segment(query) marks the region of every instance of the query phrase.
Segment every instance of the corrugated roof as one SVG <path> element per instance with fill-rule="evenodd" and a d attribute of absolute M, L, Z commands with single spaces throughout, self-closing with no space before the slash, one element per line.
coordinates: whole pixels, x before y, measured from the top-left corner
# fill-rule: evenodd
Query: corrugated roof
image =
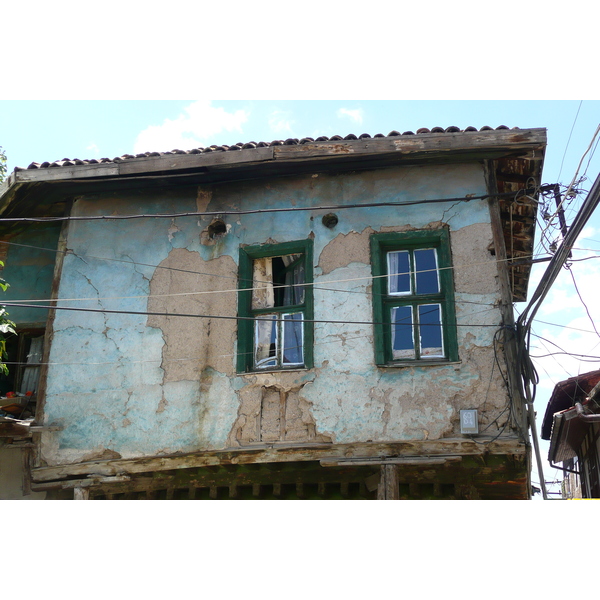
<path fill-rule="evenodd" d="M 337 135 L 331 137 L 323 136 L 315 138 L 308 137 L 302 138 L 290 138 L 283 140 L 274 140 L 270 142 L 256 142 L 252 141 L 244 143 L 240 142 L 230 146 L 224 145 L 214 145 L 187 150 L 175 149 L 168 152 L 148 152 L 135 154 L 128 154 L 110 159 L 109 158 L 93 159 L 64 158 L 56 161 L 39 163 L 33 161 L 27 168 L 15 167 L 14 171 L 19 171 L 31 169 L 57 168 L 78 165 L 90 165 L 106 163 L 117 163 L 139 158 L 158 157 L 180 154 L 197 154 L 215 152 L 229 152 L 248 149 L 288 145 L 302 145 L 307 143 L 345 141 L 374 138 L 397 137 L 432 134 L 443 134 L 478 132 L 510 129 L 509 127 L 502 125 L 495 128 L 484 126 L 479 129 L 470 126 L 462 130 L 455 126 L 444 128 L 440 127 L 426 128 L 420 128 L 416 132 L 408 131 L 401 133 L 395 130 L 385 135 L 379 133 L 372 136 L 366 133 L 359 135 L 349 134 L 344 137 Z M 521 129 L 514 126 L 513 130 Z"/>

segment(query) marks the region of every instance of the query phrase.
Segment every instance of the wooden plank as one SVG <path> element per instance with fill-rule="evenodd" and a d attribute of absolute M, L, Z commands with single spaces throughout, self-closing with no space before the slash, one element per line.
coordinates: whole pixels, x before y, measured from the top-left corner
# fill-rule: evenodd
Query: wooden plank
<path fill-rule="evenodd" d="M 446 133 L 438 134 L 425 134 L 380 138 L 367 138 L 360 140 L 347 140 L 314 142 L 301 145 L 274 146 L 274 159 L 279 160 L 287 160 L 349 155 L 357 156 L 397 153 L 403 154 L 480 150 L 500 150 L 504 152 L 512 152 L 546 144 L 546 130 L 542 128 L 525 130 L 499 130 L 479 132 Z"/>
<path fill-rule="evenodd" d="M 421 457 L 378 459 L 367 460 L 353 459 L 322 459 L 320 463 L 322 467 L 354 466 L 391 465 L 440 465 L 449 462 L 458 462 L 462 460 L 462 456 L 456 456 L 454 457 Z"/>
<path fill-rule="evenodd" d="M 31 494 L 31 456 L 32 450 L 29 448 L 25 448 L 21 451 L 22 465 L 22 488 L 23 496 L 27 496 Z"/>
<path fill-rule="evenodd" d="M 510 268 L 507 261 L 507 254 L 503 227 L 498 198 L 491 197 L 488 202 L 496 260 L 501 297 L 500 309 L 503 322 L 510 330 L 504 329 L 502 338 L 506 362 L 507 373 L 510 390 L 514 403 L 514 410 L 512 414 L 513 425 L 517 425 L 526 438 L 527 425 L 526 416 L 524 411 L 525 399 L 522 393 L 521 380 L 516 368 L 518 355 L 517 348 L 514 316 L 513 309 L 513 293 L 510 283 Z M 485 171 L 489 193 L 497 193 L 497 184 L 493 164 L 487 163 Z"/>
<path fill-rule="evenodd" d="M 75 489 L 74 487 L 74 494 L 73 499 L 76 500 L 89 500 L 90 498 L 90 493 L 89 489 L 85 488 L 76 487 Z"/>
<path fill-rule="evenodd" d="M 62 426 L 47 426 L 37 425 L 35 426 L 31 426 L 30 425 L 29 430 L 33 433 L 52 432 L 61 431 L 65 428 Z"/>
<path fill-rule="evenodd" d="M 381 465 L 380 470 L 380 480 L 378 488 L 377 497 L 378 500 L 395 500 L 399 499 L 399 492 L 398 469 L 395 465 Z"/>
<path fill-rule="evenodd" d="M 0 438 L 10 438 L 31 437 L 29 426 L 18 422 L 10 423 L 12 422 L 0 422 Z"/>
<path fill-rule="evenodd" d="M 215 466 L 222 464 L 250 464 L 325 460 L 354 458 L 401 457 L 411 457 L 443 455 L 454 455 L 459 456 L 478 455 L 484 452 L 491 454 L 507 454 L 524 455 L 528 452 L 525 444 L 514 439 L 493 438 L 479 435 L 477 443 L 466 438 L 449 438 L 441 440 L 431 440 L 383 443 L 379 442 L 371 442 L 352 444 L 311 444 L 306 447 L 300 444 L 292 445 L 266 445 L 262 448 L 248 448 L 201 452 L 179 455 L 98 461 L 36 468 L 32 470 L 33 481 L 40 482 L 58 480 L 68 477 L 94 474 L 108 476 L 200 467 Z M 480 442 L 487 442 L 485 446 Z"/>
<path fill-rule="evenodd" d="M 108 177 L 114 177 L 119 175 L 119 163 L 99 163 L 101 164 L 81 165 L 47 168 L 29 169 L 16 172 L 15 183 L 28 183 L 44 181 L 55 181 L 87 178 Z"/>
<path fill-rule="evenodd" d="M 81 488 L 79 489 L 89 488 L 103 484 L 121 483 L 128 482 L 132 479 L 129 476 L 123 475 L 122 476 L 106 477 L 95 477 L 82 479 L 63 481 L 55 481 L 40 483 L 32 483 L 32 491 L 46 491 L 54 489 L 70 489 Z"/>
<path fill-rule="evenodd" d="M 150 157 L 135 159 L 129 159 L 119 163 L 119 174 L 126 175 L 180 170 L 199 169 L 207 167 L 223 166 L 237 164 L 260 163 L 273 158 L 273 147 L 262 147 L 251 149 L 232 151 L 216 151 L 198 154 L 177 154 L 160 157 Z"/>
<path fill-rule="evenodd" d="M 32 169 L 17 171 L 14 184 L 48 181 L 62 181 L 101 178 L 118 177 L 124 175 L 133 175 L 168 172 L 241 164 L 260 163 L 273 158 L 273 147 L 263 147 L 236 151 L 216 151 L 197 154 L 179 154 L 129 159 L 116 162 Z"/>
<path fill-rule="evenodd" d="M 101 163 L 16 171 L 13 184 L 46 181 L 75 180 L 89 178 L 101 178 L 156 173 L 165 173 L 187 170 L 257 164 L 273 160 L 279 162 L 345 156 L 359 156 L 387 154 L 391 153 L 406 154 L 437 152 L 477 151 L 496 150 L 507 154 L 542 146 L 546 143 L 546 130 L 542 128 L 532 129 L 409 135 L 405 136 L 317 142 L 303 144 L 272 146 L 234 151 L 217 151 L 195 154 L 177 154 L 129 159 L 113 163 Z"/>

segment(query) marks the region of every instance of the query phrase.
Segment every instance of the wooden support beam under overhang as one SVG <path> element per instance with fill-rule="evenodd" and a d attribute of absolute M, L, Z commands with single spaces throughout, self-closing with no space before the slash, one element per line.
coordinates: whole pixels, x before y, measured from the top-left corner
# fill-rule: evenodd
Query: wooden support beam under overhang
<path fill-rule="evenodd" d="M 260 498 L 317 499 L 398 499 L 451 498 L 527 499 L 530 494 L 527 469 L 528 456 L 520 455 L 487 455 L 440 458 L 443 463 L 434 458 L 423 457 L 389 462 L 384 460 L 358 461 L 324 467 L 317 461 L 241 464 L 231 467 L 193 468 L 109 477 L 94 476 L 33 484 L 32 490 L 52 493 L 53 497 L 67 499 L 75 493 L 75 498 L 138 499 L 256 499 Z"/>
<path fill-rule="evenodd" d="M 294 445 L 282 443 L 267 444 L 255 447 L 138 458 L 96 461 L 32 468 L 32 480 L 37 483 L 65 480 L 74 477 L 101 476 L 105 477 L 222 465 L 240 465 L 308 461 L 361 459 L 360 460 L 427 456 L 432 458 L 453 456 L 510 455 L 525 455 L 528 451 L 526 445 L 514 438 L 506 439 L 500 438 L 496 439 L 480 437 L 477 442 L 464 438 L 453 438 L 437 440 L 380 443 L 332 444 L 312 444 Z"/>

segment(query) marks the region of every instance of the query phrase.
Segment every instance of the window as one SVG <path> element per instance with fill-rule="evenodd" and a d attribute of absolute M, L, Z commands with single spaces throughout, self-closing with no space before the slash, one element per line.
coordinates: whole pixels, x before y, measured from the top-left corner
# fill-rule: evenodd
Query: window
<path fill-rule="evenodd" d="M 241 318 L 238 322 L 238 352 L 237 367 L 239 372 L 302 368 L 312 366 L 313 312 L 312 279 L 312 240 L 240 248 L 240 260 L 239 267 L 240 285 L 238 313 Z"/>
<path fill-rule="evenodd" d="M 376 363 L 381 365 L 390 364 L 437 362 L 458 360 L 452 272 L 448 230 L 442 230 L 376 234 L 371 237 L 373 280 L 373 295 Z"/>

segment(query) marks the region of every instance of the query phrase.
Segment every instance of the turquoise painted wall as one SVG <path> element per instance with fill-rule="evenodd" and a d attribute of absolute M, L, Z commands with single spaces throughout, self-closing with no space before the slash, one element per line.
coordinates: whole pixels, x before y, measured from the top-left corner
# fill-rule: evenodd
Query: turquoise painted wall
<path fill-rule="evenodd" d="M 1 299 L 7 301 L 22 301 L 50 299 L 57 244 L 60 231 L 60 223 L 40 223 L 32 225 L 26 232 L 10 236 L 5 265 L 2 276 L 10 286 Z M 47 310 L 30 308 L 10 307 L 8 317 L 18 325 L 28 327 L 44 327 L 47 319 Z"/>
<path fill-rule="evenodd" d="M 232 431 L 254 389 L 282 385 L 283 379 L 307 406 L 319 432 L 338 442 L 434 438 L 452 434 L 459 407 L 469 407 L 476 393 L 487 401 L 486 388 L 499 396 L 488 400 L 491 406 L 504 400 L 499 374 L 490 377 L 492 328 L 459 329 L 462 364 L 435 368 L 378 369 L 374 364 L 371 326 L 324 324 L 315 328 L 315 369 L 288 374 L 235 375 L 235 339 L 214 359 L 182 364 L 180 376 L 173 363 L 164 362 L 177 343 L 181 362 L 187 345 L 192 348 L 197 335 L 205 335 L 197 320 L 178 318 L 159 328 L 145 315 L 58 311 L 55 319 L 44 422 L 62 425 L 64 430 L 43 435 L 42 453 L 49 464 L 90 460 L 109 450 L 126 457 L 229 447 L 232 443 Z M 211 217 L 153 218 L 117 221 L 76 221 L 69 224 L 67 246 L 73 252 L 65 257 L 60 285 L 61 304 L 103 310 L 148 311 L 150 290 L 160 276 L 165 293 L 173 293 L 178 273 L 155 268 L 181 251 L 198 265 L 226 265 L 212 277 L 223 277 L 227 288 L 235 290 L 239 247 L 272 241 L 282 242 L 315 237 L 315 319 L 368 320 L 372 318 L 368 262 L 350 262 L 325 273 L 318 263 L 328 244 L 354 232 L 368 242 L 368 233 L 393 228 L 423 228 L 442 220 L 452 230 L 454 261 L 473 260 L 471 247 L 480 250 L 487 283 L 477 288 L 467 282 L 456 290 L 458 319 L 466 315 L 486 325 L 499 322 L 499 311 L 491 306 L 498 300 L 494 263 L 486 248 L 491 239 L 489 210 L 486 201 L 455 202 L 398 207 L 349 208 L 336 210 L 340 222 L 332 231 L 321 224 L 322 206 L 405 201 L 484 194 L 486 190 L 482 166 L 468 165 L 407 167 L 340 175 L 317 174 L 201 188 L 200 198 L 210 198 L 207 211 L 265 208 L 311 207 L 315 210 L 222 217 L 230 230 L 217 244 L 202 244 L 202 233 L 211 222 Z M 167 193 L 116 195 L 77 200 L 73 215 L 191 212 L 197 210 L 197 187 Z M 196 281 L 194 291 L 206 291 L 202 276 L 190 276 Z M 211 330 L 212 337 L 231 330 L 225 323 Z M 174 310 L 181 310 L 178 297 L 164 297 Z M 343 295 L 333 290 L 339 287 L 353 291 Z"/>

